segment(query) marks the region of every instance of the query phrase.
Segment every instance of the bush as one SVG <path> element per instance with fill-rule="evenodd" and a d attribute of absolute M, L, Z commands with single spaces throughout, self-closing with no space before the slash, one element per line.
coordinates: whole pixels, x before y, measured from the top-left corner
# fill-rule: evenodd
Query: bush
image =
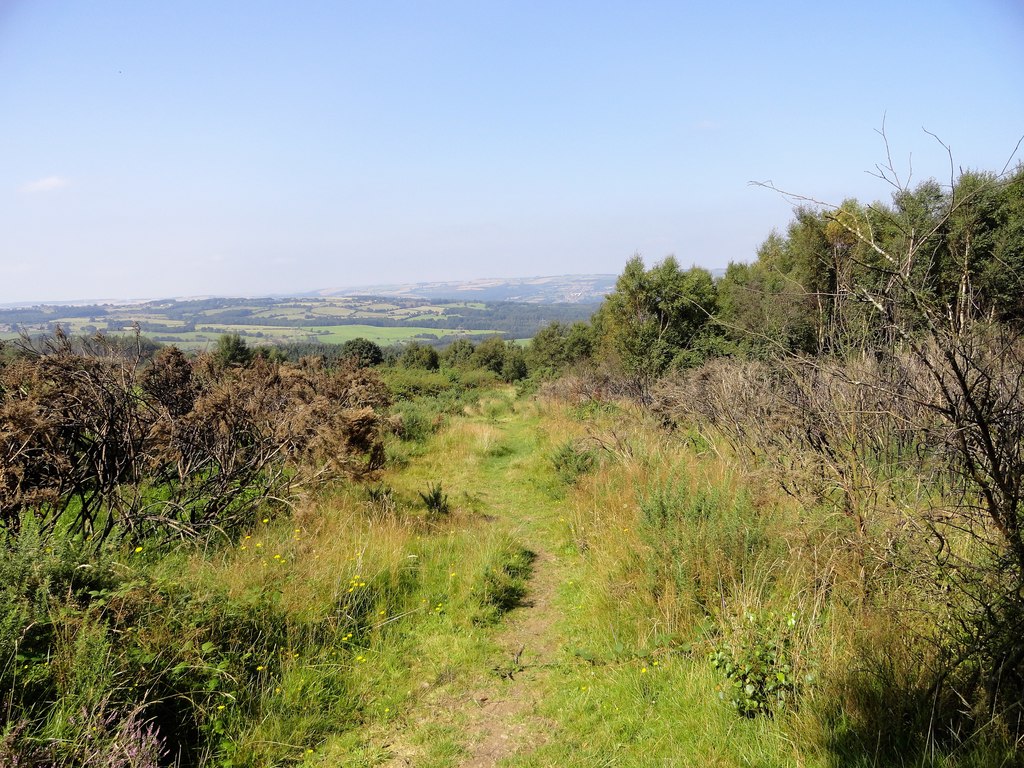
<path fill-rule="evenodd" d="M 441 483 L 436 483 L 429 486 L 426 492 L 420 492 L 419 495 L 426 508 L 430 518 L 437 518 L 446 516 L 450 513 L 450 509 L 447 495 L 443 492 Z"/>
<path fill-rule="evenodd" d="M 55 336 L 42 353 L 28 355 L 0 368 L 0 372 L 0 517 L 14 522 L 19 512 L 30 508 L 47 526 L 64 525 L 74 534 L 105 538 L 119 530 L 140 540 L 150 535 L 194 537 L 235 532 L 267 498 L 287 498 L 291 482 L 310 472 L 360 476 L 379 467 L 383 454 L 378 438 L 379 412 L 390 401 L 386 389 L 372 373 L 350 367 L 327 370 L 309 358 L 296 365 L 280 365 L 258 358 L 243 367 L 219 365 L 208 356 L 189 360 L 175 350 L 162 351 L 149 367 L 102 339 L 80 353 L 66 336 Z"/>
<path fill-rule="evenodd" d="M 763 618 L 747 613 L 741 626 L 730 641 L 720 644 L 711 655 L 711 665 L 725 676 L 726 683 L 718 689 L 720 697 L 729 702 L 743 717 L 770 716 L 792 701 L 798 689 L 793 648 L 793 636 L 797 621 L 797 613 L 792 613 L 781 622 L 774 615 Z"/>
<path fill-rule="evenodd" d="M 569 440 L 564 443 L 552 454 L 551 461 L 557 475 L 566 484 L 572 484 L 582 475 L 592 471 L 596 464 L 596 457 L 594 452 L 584 448 L 576 441 Z"/>
<path fill-rule="evenodd" d="M 403 367 L 410 368 L 421 368 L 429 370 L 438 370 L 440 363 L 440 359 L 436 350 L 432 347 L 415 342 L 406 346 L 400 357 L 400 363 Z"/>

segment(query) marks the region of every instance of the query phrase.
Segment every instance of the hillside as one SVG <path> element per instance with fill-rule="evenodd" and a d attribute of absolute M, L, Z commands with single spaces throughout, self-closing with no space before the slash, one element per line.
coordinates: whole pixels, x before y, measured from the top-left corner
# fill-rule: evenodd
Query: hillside
<path fill-rule="evenodd" d="M 494 278 L 463 281 L 449 281 L 375 285 L 350 288 L 336 288 L 313 291 L 308 295 L 331 296 L 355 296 L 364 295 L 414 297 L 436 300 L 449 299 L 453 300 L 493 302 L 502 301 L 541 304 L 574 303 L 581 304 L 600 303 L 606 294 L 614 290 L 616 275 L 597 274 L 593 275 L 572 275 L 520 278 Z"/>
<path fill-rule="evenodd" d="M 21 330 L 30 334 L 51 333 L 59 326 L 70 334 L 125 333 L 136 324 L 143 334 L 156 341 L 189 350 L 205 349 L 224 334 L 237 333 L 255 345 L 305 342 L 340 343 L 361 336 L 384 346 L 413 340 L 439 345 L 456 338 L 501 335 L 507 338 L 528 338 L 553 320 L 567 323 L 588 320 L 598 304 L 579 301 L 555 303 L 540 300 L 537 294 L 530 303 L 512 301 L 449 299 L 403 296 L 312 296 L 293 298 L 221 298 L 160 300 L 129 304 L 53 305 L 0 309 L 0 339 L 16 337 Z"/>

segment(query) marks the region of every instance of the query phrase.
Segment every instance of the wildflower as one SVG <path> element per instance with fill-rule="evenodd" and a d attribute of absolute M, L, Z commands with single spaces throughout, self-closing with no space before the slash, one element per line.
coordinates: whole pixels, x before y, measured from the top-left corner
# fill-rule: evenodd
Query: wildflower
<path fill-rule="evenodd" d="M 255 545 L 255 547 L 260 548 L 263 546 L 262 543 L 263 542 L 257 542 Z"/>
<path fill-rule="evenodd" d="M 263 518 L 261 522 L 265 524 L 269 523 L 269 518 Z"/>
<path fill-rule="evenodd" d="M 648 670 L 647 671 L 647 667 L 642 667 L 640 671 L 640 674 L 646 674 Z"/>
<path fill-rule="evenodd" d="M 141 546 L 137 546 L 134 551 L 135 553 L 139 553 L 143 551 L 143 547 Z"/>
<path fill-rule="evenodd" d="M 225 705 L 218 705 L 217 710 L 220 711 L 224 710 L 225 709 Z"/>
<path fill-rule="evenodd" d="M 275 554 L 274 557 L 274 559 L 280 560 L 281 559 L 281 555 L 279 554 Z"/>
<path fill-rule="evenodd" d="M 262 665 L 260 665 L 256 667 L 256 671 L 258 672 L 261 671 L 262 671 L 266 668 Z"/>

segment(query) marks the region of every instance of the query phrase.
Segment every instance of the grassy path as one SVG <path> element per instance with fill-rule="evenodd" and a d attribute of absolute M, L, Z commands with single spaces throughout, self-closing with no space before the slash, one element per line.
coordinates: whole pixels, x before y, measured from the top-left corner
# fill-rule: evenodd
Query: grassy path
<path fill-rule="evenodd" d="M 433 689 L 414 712 L 385 737 L 390 755 L 384 766 L 450 765 L 477 768 L 496 765 L 512 756 L 529 752 L 542 742 L 553 725 L 539 714 L 544 693 L 563 644 L 558 624 L 557 589 L 565 578 L 565 562 L 559 554 L 558 529 L 563 494 L 549 467 L 551 447 L 536 408 L 520 403 L 493 401 L 485 404 L 480 412 L 459 420 L 423 456 L 415 457 L 395 481 L 418 485 L 429 477 L 441 477 L 449 494 L 474 510 L 476 518 L 486 520 L 487 536 L 508 536 L 531 554 L 530 573 L 517 605 L 491 631 L 481 669 L 463 669 L 455 679 Z M 448 749 L 437 749 L 439 733 L 444 733 Z M 424 739 L 424 731 L 434 734 L 434 740 Z"/>
<path fill-rule="evenodd" d="M 510 394 L 487 402 L 409 452 L 408 460 L 384 479 L 402 499 L 411 499 L 440 480 L 451 502 L 452 513 L 428 539 L 443 549 L 452 582 L 475 573 L 458 601 L 453 592 L 451 610 L 465 613 L 427 625 L 410 640 L 405 656 L 392 654 L 398 715 L 379 696 L 378 715 L 316 755 L 315 765 L 438 768 L 544 768 L 548 766 L 789 766 L 822 764 L 788 739 L 782 720 L 740 719 L 718 695 L 699 626 L 682 626 L 650 596 L 638 496 L 652 483 L 675 482 L 690 460 L 659 444 L 657 433 L 618 418 L 604 434 L 596 421 L 560 407 L 513 399 Z M 561 445 L 590 433 L 607 446 L 595 469 L 573 486 L 558 478 L 551 457 Z M 491 578 L 527 550 L 533 556 L 515 578 Z M 479 602 L 498 607 L 482 621 L 465 612 Z M 374 680 L 375 691 L 389 680 L 382 671 Z M 705 477 L 702 482 L 725 483 L 725 478 Z M 480 594 L 492 588 L 502 599 Z"/>

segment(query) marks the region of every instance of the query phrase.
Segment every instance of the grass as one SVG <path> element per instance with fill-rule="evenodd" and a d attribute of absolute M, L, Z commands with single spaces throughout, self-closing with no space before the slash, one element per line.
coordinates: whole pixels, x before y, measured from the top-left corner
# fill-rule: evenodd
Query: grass
<path fill-rule="evenodd" d="M 916 647 L 896 576 L 865 599 L 848 520 L 786 496 L 702 440 L 673 437 L 626 408 L 568 406 L 517 397 L 511 388 L 480 389 L 468 396 L 442 374 L 419 373 L 390 383 L 419 391 L 400 404 L 408 430 L 389 439 L 389 453 L 399 456 L 369 489 L 351 485 L 317 490 L 287 517 L 256 519 L 245 537 L 229 548 L 207 552 L 128 553 L 128 591 L 110 604 L 145 615 L 131 647 L 143 649 L 137 664 L 182 664 L 193 685 L 214 687 L 195 697 L 220 759 L 234 765 L 379 766 L 400 758 L 422 766 L 454 766 L 474 757 L 481 690 L 496 698 L 522 696 L 532 703 L 506 723 L 527 732 L 522 749 L 505 754 L 501 766 L 836 766 L 1013 764 L 1015 758 L 981 746 L 922 754 L 874 721 L 900 721 L 915 679 Z M 54 658 L 74 692 L 125 678 L 101 616 L 89 615 L 63 637 Z M 783 688 L 800 700 L 741 717 L 728 679 L 710 658 L 756 659 L 762 649 L 784 648 L 786 658 L 771 656 L 769 673 L 793 675 Z M 524 646 L 543 639 L 553 650 L 543 662 L 509 663 L 506 634 L 537 610 L 549 611 L 542 638 L 522 637 Z M 520 608 L 540 580 L 555 587 L 546 608 Z M 432 488 L 446 498 L 448 512 L 431 515 L 421 497 Z M 882 672 L 865 679 L 870 661 Z"/>

